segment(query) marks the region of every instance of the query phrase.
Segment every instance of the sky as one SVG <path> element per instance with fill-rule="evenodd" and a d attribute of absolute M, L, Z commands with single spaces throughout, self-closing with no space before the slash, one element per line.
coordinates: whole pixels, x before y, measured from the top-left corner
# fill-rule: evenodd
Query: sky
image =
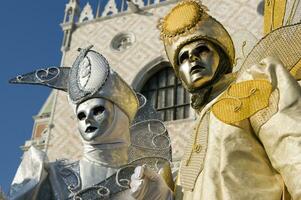
<path fill-rule="evenodd" d="M 1 71 L 0 76 L 0 103 L 1 109 L 0 122 L 1 126 L 0 137 L 0 186 L 7 193 L 10 185 L 21 159 L 22 153 L 20 146 L 24 144 L 25 140 L 29 140 L 32 134 L 33 120 L 32 116 L 36 115 L 47 98 L 51 90 L 45 87 L 40 86 L 20 85 L 12 85 L 8 83 L 8 80 L 20 74 L 30 72 L 36 69 L 52 66 L 59 66 L 61 59 L 61 53 L 60 49 L 63 36 L 63 33 L 59 24 L 63 21 L 65 5 L 69 0 L 60 0 L 52 1 L 41 0 L 19 1 L 1 0 L 0 23 L 0 67 Z M 91 0 L 92 5 L 97 4 L 96 0 Z"/>
<path fill-rule="evenodd" d="M 24 74 L 35 70 L 36 69 L 60 65 L 62 55 L 60 49 L 63 37 L 63 33 L 60 26 L 63 20 L 65 5 L 70 0 L 57 0 L 53 1 L 39 0 L 21 1 L 1 0 L 0 19 L 0 67 L 1 71 L 0 76 L 0 122 L 1 126 L 0 137 L 0 186 L 4 192 L 8 193 L 9 187 L 13 179 L 21 159 L 23 153 L 19 146 L 24 145 L 25 141 L 31 139 L 33 124 L 33 117 L 38 113 L 51 91 L 51 89 L 43 86 L 17 85 L 8 84 L 8 80 L 15 77 L 20 74 Z M 80 0 L 81 9 L 88 1 L 96 14 L 97 3 L 101 1 L 100 12 L 104 10 L 105 3 L 109 0 Z M 121 0 L 115 0 L 118 9 L 121 10 Z M 153 3 L 155 0 L 144 0 L 145 4 L 147 2 Z M 127 9 L 126 3 L 124 9 Z"/>

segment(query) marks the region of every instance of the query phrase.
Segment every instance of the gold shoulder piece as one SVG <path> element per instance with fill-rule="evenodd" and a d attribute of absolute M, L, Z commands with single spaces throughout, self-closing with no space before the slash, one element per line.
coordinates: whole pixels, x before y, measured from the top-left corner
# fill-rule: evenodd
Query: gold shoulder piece
<path fill-rule="evenodd" d="M 228 124 L 232 124 L 243 120 L 248 118 L 260 110 L 267 107 L 269 103 L 269 98 L 271 94 L 272 88 L 271 83 L 265 80 L 249 80 L 251 81 L 246 81 L 234 84 L 229 87 L 219 98 L 212 108 L 212 111 L 217 118 L 222 121 Z"/>

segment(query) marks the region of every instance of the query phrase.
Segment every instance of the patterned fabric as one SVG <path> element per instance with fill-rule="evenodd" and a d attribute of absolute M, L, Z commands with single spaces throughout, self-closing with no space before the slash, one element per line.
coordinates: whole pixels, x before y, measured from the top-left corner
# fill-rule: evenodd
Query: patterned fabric
<path fill-rule="evenodd" d="M 239 75 L 245 71 L 253 65 L 259 63 L 263 59 L 267 57 L 271 57 L 278 58 L 284 65 L 287 70 L 291 71 L 301 59 L 301 24 L 291 25 L 279 28 L 273 31 L 266 36 L 260 40 L 247 57 L 242 66 L 239 72 Z"/>
<path fill-rule="evenodd" d="M 196 181 L 198 177 L 199 172 L 203 169 L 205 155 L 207 147 L 208 126 L 209 118 L 209 112 L 202 117 L 194 130 L 196 134 L 192 134 L 192 137 L 188 145 L 187 145 L 185 153 L 182 159 L 181 168 L 180 167 L 181 179 L 181 186 L 187 190 L 193 190 Z"/>
<path fill-rule="evenodd" d="M 279 92 L 280 91 L 276 90 L 272 92 L 270 97 L 269 100 L 269 106 L 257 112 L 257 113 L 250 117 L 250 119 L 252 126 L 255 131 L 255 132 L 259 132 L 260 129 L 262 125 L 263 125 L 276 113 L 278 109 L 279 96 Z"/>
<path fill-rule="evenodd" d="M 203 9 L 204 7 L 200 4 L 194 1 L 185 1 L 187 2 L 182 2 L 172 9 L 172 11 L 165 17 L 161 33 L 162 40 L 166 37 L 174 37 L 178 35 L 185 34 L 186 32 L 186 34 L 194 30 L 195 32 L 195 29 L 198 24 L 202 19 L 202 17 L 206 17 L 206 14 Z"/>
<path fill-rule="evenodd" d="M 213 106 L 212 111 L 218 119 L 228 124 L 230 124 L 241 121 L 251 116 L 258 111 L 268 106 L 268 103 L 271 92 L 272 86 L 268 81 L 264 80 L 253 80 L 249 81 L 246 81 L 238 83 L 232 85 L 222 94 L 218 100 Z"/>
<path fill-rule="evenodd" d="M 299 81 L 300 79 L 301 81 L 301 58 L 298 63 L 290 70 L 290 72 L 295 78 L 295 79 Z"/>

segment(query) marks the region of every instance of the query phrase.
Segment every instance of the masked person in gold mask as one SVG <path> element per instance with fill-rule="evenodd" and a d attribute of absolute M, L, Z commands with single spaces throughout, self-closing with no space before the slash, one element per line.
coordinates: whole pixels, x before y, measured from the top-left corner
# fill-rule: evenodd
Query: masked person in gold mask
<path fill-rule="evenodd" d="M 290 199 L 301 199 L 301 87 L 291 74 L 297 75 L 300 68 L 301 48 L 301 25 L 297 24 L 281 28 L 272 32 L 260 41 L 247 57 L 238 73 L 231 73 L 235 55 L 233 43 L 229 34 L 221 24 L 206 13 L 206 8 L 198 2 L 190 0 L 179 2 L 160 22 L 159 27 L 167 55 L 177 75 L 181 80 L 183 85 L 192 95 L 192 106 L 198 114 L 198 119 L 194 130 L 191 134 L 191 140 L 188 144 L 180 166 L 173 195 L 175 199 L 196 200 L 230 200 L 267 199 L 271 200 Z M 162 181 L 145 181 L 149 176 L 140 176 L 143 181 L 140 187 L 142 191 L 146 191 L 158 185 L 157 193 L 167 194 L 168 186 L 162 186 Z M 132 178 L 132 182 L 140 180 Z M 145 195 L 143 199 L 149 199 Z"/>

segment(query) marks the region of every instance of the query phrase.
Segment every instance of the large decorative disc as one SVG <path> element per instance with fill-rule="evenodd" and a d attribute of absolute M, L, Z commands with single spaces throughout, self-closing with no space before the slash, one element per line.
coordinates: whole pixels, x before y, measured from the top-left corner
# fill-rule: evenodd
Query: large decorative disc
<path fill-rule="evenodd" d="M 175 7 L 172 10 L 164 19 L 162 25 L 162 34 L 166 37 L 173 37 L 177 35 L 178 35 L 190 30 L 191 28 L 195 27 L 200 20 L 204 12 L 202 6 L 198 3 L 194 1 L 185 1 L 180 3 Z"/>
<path fill-rule="evenodd" d="M 109 65 L 106 59 L 100 54 L 94 51 L 86 49 L 82 49 L 80 54 L 75 61 L 72 68 L 71 68 L 69 84 L 69 95 L 72 101 L 76 103 L 90 97 L 100 90 L 105 83 L 109 74 Z"/>

